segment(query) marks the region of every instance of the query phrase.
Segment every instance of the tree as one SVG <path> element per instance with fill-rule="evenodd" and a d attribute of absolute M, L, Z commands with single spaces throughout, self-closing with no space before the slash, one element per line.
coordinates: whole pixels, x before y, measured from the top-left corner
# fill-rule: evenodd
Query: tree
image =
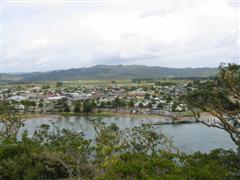
<path fill-rule="evenodd" d="M 219 68 L 219 72 L 216 77 L 213 81 L 208 81 L 200 84 L 196 90 L 189 92 L 187 96 L 183 97 L 197 119 L 197 120 L 210 127 L 216 127 L 224 130 L 228 132 L 230 136 L 233 141 L 238 147 L 240 152 L 240 65 L 234 64 L 229 64 L 227 65 L 221 64 Z M 207 112 L 215 117 L 220 121 L 208 123 L 201 120 L 201 112 Z"/>
<path fill-rule="evenodd" d="M 240 157 L 234 151 L 218 150 L 214 150 L 208 154 L 197 152 L 193 154 L 189 154 L 179 153 L 172 144 L 172 140 L 160 132 L 156 131 L 154 126 L 144 124 L 131 129 L 121 129 L 115 124 L 109 124 L 103 121 L 100 115 L 97 119 L 92 120 L 94 130 L 95 130 L 96 139 L 92 141 L 78 133 L 71 130 L 57 128 L 56 124 L 52 126 L 47 124 L 43 124 L 37 128 L 32 137 L 28 136 L 27 132 L 23 133 L 19 140 L 16 139 L 16 134 L 13 134 L 0 140 L 0 179 L 99 179 L 191 179 L 195 180 L 200 179 L 240 179 L 239 168 Z M 4 108 L 4 113 L 10 112 L 11 108 Z M 2 102 L 0 102 L 0 113 L 3 113 Z M 8 127 L 12 124 L 6 124 Z"/>
<path fill-rule="evenodd" d="M 16 113 L 13 106 L 8 102 L 4 101 L 1 101 L 0 104 L 0 124 L 2 125 L 0 128 L 0 138 L 8 137 L 12 137 L 16 138 L 17 134 L 18 133 L 20 128 L 23 126 L 23 122 L 22 118 L 18 115 Z M 2 128 L 3 127 L 5 128 Z"/>
<path fill-rule="evenodd" d="M 122 100 L 118 98 L 120 97 L 118 97 L 114 100 L 113 105 L 113 107 L 117 109 L 118 108 L 122 108 L 126 106 L 125 102 Z"/>
<path fill-rule="evenodd" d="M 99 107 L 102 108 L 103 108 L 107 105 L 106 104 L 105 102 L 100 102 L 100 103 Z"/>
<path fill-rule="evenodd" d="M 152 103 L 148 103 L 148 108 L 151 109 L 152 107 Z"/>
<path fill-rule="evenodd" d="M 26 113 L 28 111 L 30 107 L 35 107 L 36 105 L 37 104 L 33 101 L 27 100 L 22 100 L 21 103 L 26 107 L 24 108 Z"/>
<path fill-rule="evenodd" d="M 42 102 L 41 101 L 38 105 L 38 108 L 43 108 L 44 106 Z"/>
<path fill-rule="evenodd" d="M 140 102 L 138 106 L 141 110 L 144 106 L 142 102 L 141 103 Z"/>
<path fill-rule="evenodd" d="M 157 107 L 160 109 L 163 109 L 164 108 L 164 104 L 162 103 L 158 103 Z"/>
<path fill-rule="evenodd" d="M 56 81 L 56 87 L 60 87 L 64 84 L 63 83 L 58 81 L 57 83 Z"/>
<path fill-rule="evenodd" d="M 76 102 L 75 104 L 74 111 L 75 113 L 79 113 L 81 110 L 80 106 L 81 108 L 81 103 L 80 102 Z"/>
<path fill-rule="evenodd" d="M 149 93 L 145 93 L 144 98 L 145 99 L 150 99 L 150 94 Z"/>
<path fill-rule="evenodd" d="M 178 106 L 176 102 L 173 102 L 172 107 L 171 108 L 172 112 L 176 112 L 177 110 L 177 106 Z"/>
<path fill-rule="evenodd" d="M 42 86 L 42 89 L 49 89 L 50 87 L 50 85 L 48 84 L 46 84 Z"/>
<path fill-rule="evenodd" d="M 95 103 L 93 101 L 87 100 L 85 102 L 84 100 L 83 107 L 83 112 L 87 113 L 87 114 L 91 112 L 92 112 L 92 111 L 95 107 Z"/>
<path fill-rule="evenodd" d="M 168 104 L 169 103 L 172 101 L 172 97 L 169 95 L 168 95 L 164 96 L 164 97 Z"/>
<path fill-rule="evenodd" d="M 200 80 L 193 80 L 193 85 L 200 85 Z"/>
<path fill-rule="evenodd" d="M 133 108 L 134 107 L 134 103 L 133 100 L 129 101 L 128 104 L 129 108 Z"/>
<path fill-rule="evenodd" d="M 70 108 L 68 104 L 66 103 L 64 103 L 63 106 L 63 111 L 66 112 L 70 112 Z"/>

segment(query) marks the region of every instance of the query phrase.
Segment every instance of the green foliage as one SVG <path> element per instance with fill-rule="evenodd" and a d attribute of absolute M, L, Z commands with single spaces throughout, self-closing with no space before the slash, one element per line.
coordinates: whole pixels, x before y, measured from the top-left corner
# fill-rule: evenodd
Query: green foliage
<path fill-rule="evenodd" d="M 83 107 L 83 112 L 87 113 L 87 114 L 93 111 L 93 110 L 96 106 L 95 102 L 90 100 L 86 100 L 85 102 L 84 100 Z"/>
<path fill-rule="evenodd" d="M 164 96 L 165 100 L 166 98 L 167 103 L 170 103 L 172 101 L 172 97 L 169 95 Z"/>
<path fill-rule="evenodd" d="M 161 179 L 181 179 L 181 176 L 177 174 L 179 174 L 180 169 L 177 168 L 176 163 L 171 159 L 173 158 L 167 155 L 161 156 L 155 154 L 151 155 L 149 155 L 145 153 L 124 153 L 119 156 L 115 156 L 113 159 L 113 163 L 111 163 L 111 166 L 107 166 L 106 169 L 106 173 L 102 175 L 100 179 L 155 179 L 159 179 L 161 176 Z"/>
<path fill-rule="evenodd" d="M 42 102 L 41 101 L 38 105 L 38 108 L 43 108 L 44 106 Z"/>
<path fill-rule="evenodd" d="M 42 86 L 42 89 L 49 89 L 50 87 L 50 85 L 48 84 L 46 84 Z"/>
<path fill-rule="evenodd" d="M 81 111 L 81 103 L 80 102 L 76 102 L 75 105 L 74 110 L 72 110 L 76 113 L 82 112 Z"/>
<path fill-rule="evenodd" d="M 110 165 L 105 167 L 106 172 L 102 175 L 100 179 L 177 179 L 197 179 L 195 180 L 203 179 L 201 180 L 210 179 L 235 179 L 239 178 L 239 171 L 240 169 L 239 164 L 239 160 L 236 155 L 232 152 L 220 150 L 216 150 L 208 154 L 196 153 L 192 155 L 182 155 L 167 153 L 163 151 L 158 154 L 134 153 L 125 153 L 118 156 L 114 156 Z M 232 160 L 233 156 L 235 160 Z"/>
<path fill-rule="evenodd" d="M 22 100 L 21 103 L 26 106 L 36 106 L 36 103 L 34 101 L 26 100 Z"/>
<path fill-rule="evenodd" d="M 23 122 L 20 116 L 15 113 L 15 110 L 13 106 L 7 102 L 5 101 L 1 101 L 0 104 L 0 141 L 1 143 L 1 139 L 8 137 L 16 138 L 16 136 L 19 130 L 19 128 L 23 126 Z"/>
<path fill-rule="evenodd" d="M 201 84 L 200 80 L 193 80 L 193 85 L 200 85 Z"/>
<path fill-rule="evenodd" d="M 161 109 L 165 108 L 164 107 L 164 103 L 158 103 L 157 107 Z"/>
<path fill-rule="evenodd" d="M 141 110 L 144 106 L 143 103 L 139 103 L 139 105 L 138 105 Z"/>
<path fill-rule="evenodd" d="M 237 156 L 234 152 L 230 151 L 226 151 L 218 149 L 213 151 L 209 154 L 203 154 L 199 152 L 195 153 L 196 154 L 186 156 L 186 155 L 183 157 L 184 161 L 184 169 L 185 173 L 188 178 L 201 179 L 227 179 L 231 176 L 234 180 L 235 179 L 240 176 L 239 172 L 240 172 L 239 156 Z"/>
<path fill-rule="evenodd" d="M 150 94 L 149 93 L 145 93 L 144 98 L 145 99 L 150 99 Z"/>
<path fill-rule="evenodd" d="M 177 84 L 175 82 L 167 81 L 163 82 L 165 81 L 159 81 L 154 83 L 156 84 L 154 85 L 163 86 L 172 86 Z"/>
<path fill-rule="evenodd" d="M 176 112 L 178 110 L 176 109 L 178 104 L 175 102 L 173 102 L 172 107 L 172 112 Z"/>
<path fill-rule="evenodd" d="M 71 110 L 68 104 L 66 103 L 64 103 L 63 106 L 63 111 L 66 112 L 70 112 Z"/>
<path fill-rule="evenodd" d="M 4 114 L 2 115 L 12 113 L 14 111 L 14 107 L 7 101 L 1 101 L 0 104 L 0 115 L 1 115 Z"/>
<path fill-rule="evenodd" d="M 128 106 L 129 108 L 133 108 L 134 107 L 134 103 L 133 100 L 132 100 L 128 102 Z"/>
<path fill-rule="evenodd" d="M 60 87 L 64 84 L 62 82 L 58 81 L 56 83 L 56 87 Z"/>
<path fill-rule="evenodd" d="M 124 100 L 120 99 L 119 98 L 118 96 L 113 102 L 113 107 L 116 108 L 123 108 L 126 106 L 126 102 L 125 104 Z"/>
<path fill-rule="evenodd" d="M 238 146 L 240 151 L 240 100 L 240 65 L 234 64 L 229 64 L 228 66 L 222 65 L 220 66 L 218 75 L 215 80 L 211 81 L 207 81 L 202 83 L 194 90 L 189 92 L 187 96 L 183 97 L 183 98 L 190 108 L 194 113 L 197 119 L 203 123 L 209 126 L 215 127 L 223 129 L 229 133 L 234 143 Z M 199 111 L 207 112 L 219 119 L 220 123 L 213 123 L 209 124 L 201 121 L 200 117 Z"/>

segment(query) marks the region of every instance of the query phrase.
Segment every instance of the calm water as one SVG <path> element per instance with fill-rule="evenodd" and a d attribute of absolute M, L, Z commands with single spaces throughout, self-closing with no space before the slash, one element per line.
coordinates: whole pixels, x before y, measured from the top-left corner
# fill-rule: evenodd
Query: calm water
<path fill-rule="evenodd" d="M 173 137 L 174 143 L 176 147 L 185 152 L 190 153 L 197 151 L 208 152 L 213 149 L 219 148 L 230 149 L 236 149 L 236 147 L 232 141 L 227 133 L 222 130 L 215 128 L 210 128 L 200 124 L 182 124 L 174 125 L 170 124 L 164 125 L 158 125 L 157 131 L 161 131 L 171 137 Z M 78 131 L 85 131 L 86 135 L 85 137 L 90 139 L 94 138 L 94 131 L 91 122 L 92 117 L 62 117 L 60 120 L 56 117 L 51 116 L 49 117 L 44 117 L 40 118 L 30 119 L 26 121 L 24 126 L 20 130 L 19 135 L 24 131 L 22 130 L 27 130 L 30 135 L 32 135 L 38 125 L 47 124 L 51 125 L 51 121 L 55 122 L 56 126 L 60 128 L 64 128 L 73 130 Z M 144 123 L 157 123 L 159 120 L 143 120 L 125 117 L 106 117 L 102 120 L 109 124 L 112 123 L 116 123 L 121 129 L 128 128 L 132 128 L 136 126 L 139 126 Z"/>

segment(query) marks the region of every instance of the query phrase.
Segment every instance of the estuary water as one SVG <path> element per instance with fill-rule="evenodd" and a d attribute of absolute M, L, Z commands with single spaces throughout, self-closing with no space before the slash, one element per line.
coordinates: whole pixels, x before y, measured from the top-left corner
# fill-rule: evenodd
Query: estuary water
<path fill-rule="evenodd" d="M 207 153 L 212 150 L 217 148 L 230 149 L 236 150 L 236 145 L 232 142 L 228 133 L 220 129 L 207 127 L 201 124 L 197 123 L 192 123 L 188 124 L 169 124 L 159 125 L 155 126 L 157 131 L 162 132 L 168 136 L 173 138 L 174 145 L 182 151 L 188 153 L 192 153 L 198 151 L 205 152 Z M 95 117 L 85 117 L 71 116 L 67 117 L 49 116 L 50 117 L 45 117 L 29 119 L 25 121 L 24 125 L 19 132 L 19 137 L 25 129 L 28 131 L 29 135 L 33 135 L 36 128 L 42 124 L 48 124 L 52 129 L 52 121 L 59 129 L 70 129 L 76 131 L 85 131 L 85 137 L 91 139 L 95 137 L 94 129 L 91 121 Z M 128 128 L 132 128 L 136 126 L 140 126 L 142 124 L 154 124 L 160 122 L 160 120 L 148 119 L 144 119 L 125 117 L 104 117 L 102 120 L 108 124 L 114 123 L 121 129 Z"/>

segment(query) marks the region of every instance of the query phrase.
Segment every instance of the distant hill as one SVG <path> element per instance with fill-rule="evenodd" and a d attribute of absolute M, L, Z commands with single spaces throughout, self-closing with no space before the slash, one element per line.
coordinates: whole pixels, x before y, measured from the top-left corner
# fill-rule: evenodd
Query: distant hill
<path fill-rule="evenodd" d="M 215 75 L 217 71 L 217 68 L 170 68 L 154 66 L 132 65 L 98 65 L 93 67 L 85 68 L 80 68 L 64 70 L 60 70 L 47 72 L 43 72 L 25 73 L 16 75 L 19 79 L 16 81 L 27 81 L 25 82 L 34 81 L 54 81 L 75 80 L 104 80 L 109 79 L 107 80 L 122 79 L 152 79 L 182 77 L 182 78 L 187 77 L 207 77 Z"/>
<path fill-rule="evenodd" d="M 16 75 L 8 74 L 0 74 L 0 83 L 3 83 L 14 82 L 22 80 L 22 77 Z"/>

